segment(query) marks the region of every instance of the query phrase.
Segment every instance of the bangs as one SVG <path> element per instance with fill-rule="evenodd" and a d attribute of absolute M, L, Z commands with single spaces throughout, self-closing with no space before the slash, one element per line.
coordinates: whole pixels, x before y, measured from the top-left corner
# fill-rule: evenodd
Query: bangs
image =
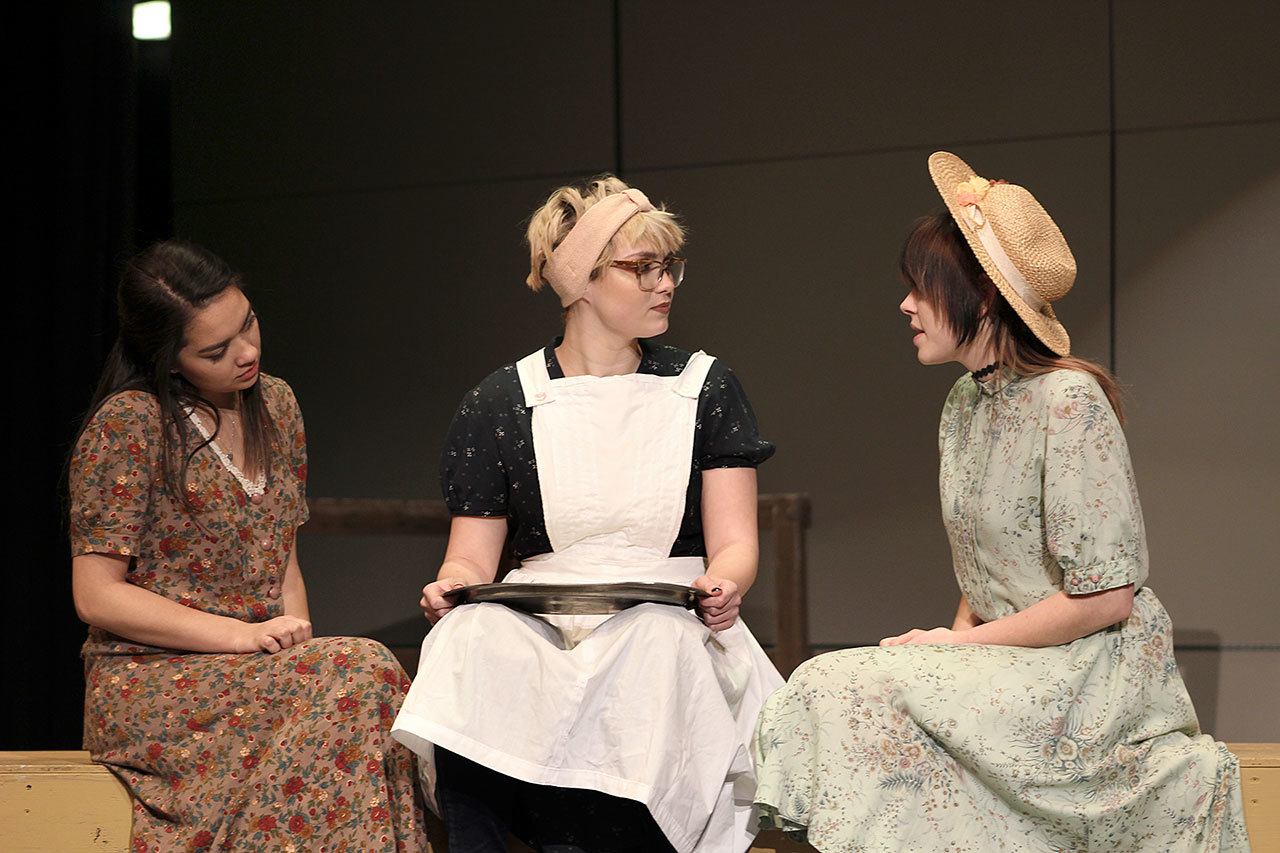
<path fill-rule="evenodd" d="M 922 218 L 915 223 L 903 244 L 899 259 L 899 274 L 904 284 L 932 307 L 941 321 L 957 336 L 957 343 L 963 345 L 974 339 L 978 331 L 984 308 L 995 297 L 995 289 L 949 213 L 944 212 Z"/>
<path fill-rule="evenodd" d="M 651 248 L 660 257 L 676 254 L 682 248 L 685 238 L 684 230 L 676 219 L 674 215 L 664 210 L 655 209 L 637 214 L 628 220 L 617 233 L 631 244 Z"/>

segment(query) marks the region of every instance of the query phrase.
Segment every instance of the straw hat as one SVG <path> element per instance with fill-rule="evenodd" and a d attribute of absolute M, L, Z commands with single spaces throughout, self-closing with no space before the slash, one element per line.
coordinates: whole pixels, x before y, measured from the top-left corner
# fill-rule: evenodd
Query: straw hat
<path fill-rule="evenodd" d="M 986 272 L 1003 296 L 1041 342 L 1061 357 L 1070 354 L 1070 337 L 1050 305 L 1069 293 L 1076 275 L 1076 262 L 1061 231 L 1031 193 L 1022 186 L 980 178 L 965 162 L 951 153 L 940 151 L 929 156 L 929 172 L 945 204 Z"/>

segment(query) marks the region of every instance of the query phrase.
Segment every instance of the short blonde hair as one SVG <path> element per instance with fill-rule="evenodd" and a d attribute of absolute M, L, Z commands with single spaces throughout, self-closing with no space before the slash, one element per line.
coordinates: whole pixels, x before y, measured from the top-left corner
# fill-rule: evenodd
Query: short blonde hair
<path fill-rule="evenodd" d="M 612 195 L 626 191 L 630 186 L 610 173 L 595 178 L 583 187 L 567 186 L 557 189 L 531 217 L 526 235 L 530 253 L 531 271 L 526 281 L 531 290 L 537 292 L 550 283 L 543 277 L 543 269 L 552 252 L 568 234 L 583 213 L 593 205 Z M 653 210 L 636 214 L 626 222 L 602 252 L 591 272 L 591 279 L 597 278 L 613 259 L 616 241 L 620 238 L 632 244 L 647 244 L 662 256 L 673 254 L 684 245 L 685 231 L 674 214 L 666 210 L 664 205 L 656 205 Z"/>

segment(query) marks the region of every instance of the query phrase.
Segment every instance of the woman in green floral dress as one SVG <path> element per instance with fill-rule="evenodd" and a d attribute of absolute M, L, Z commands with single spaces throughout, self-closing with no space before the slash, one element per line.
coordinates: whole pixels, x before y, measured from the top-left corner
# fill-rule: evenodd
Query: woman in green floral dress
<path fill-rule="evenodd" d="M 297 528 L 306 520 L 306 453 L 302 417 L 287 383 L 259 372 L 261 340 L 255 315 L 235 276 L 220 259 L 195 246 L 171 241 L 152 247 L 127 265 L 120 287 L 120 334 L 70 462 L 70 526 L 75 604 L 90 631 L 84 650 L 86 681 L 84 740 L 93 759 L 108 766 L 128 788 L 134 802 L 132 851 L 421 851 L 426 846 L 411 754 L 389 736 L 409 680 L 385 647 L 364 638 L 312 638 L 305 591 L 295 549 Z"/>
<path fill-rule="evenodd" d="M 1070 290 L 1075 262 L 1056 224 L 1024 188 L 980 178 L 960 159 L 941 151 L 930 158 L 930 172 L 950 212 L 919 221 L 902 248 L 901 270 L 910 291 L 900 307 L 911 323 L 918 359 L 927 365 L 958 361 L 971 371 L 959 377 L 944 405 L 939 435 L 941 503 L 961 596 L 953 625 L 883 639 L 879 647 L 822 654 L 799 668 L 763 709 L 755 744 L 762 823 L 802 833 L 823 851 L 1247 851 L 1236 760 L 1221 743 L 1202 733 L 1174 660 L 1169 617 L 1148 587 L 1145 535 L 1113 380 L 1101 367 L 1069 355 L 1070 340 L 1049 305 Z"/>

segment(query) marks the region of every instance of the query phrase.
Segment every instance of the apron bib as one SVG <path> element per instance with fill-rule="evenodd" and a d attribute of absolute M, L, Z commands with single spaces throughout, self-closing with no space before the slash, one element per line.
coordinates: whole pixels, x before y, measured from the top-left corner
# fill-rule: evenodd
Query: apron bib
<path fill-rule="evenodd" d="M 742 621 L 716 635 L 691 612 L 649 603 L 612 616 L 528 616 L 498 605 L 468 605 L 449 612 L 425 638 L 418 672 L 393 729 L 393 735 L 420 755 L 428 797 L 434 795 L 431 755 L 434 743 L 503 773 L 533 783 L 593 789 L 645 803 L 676 850 L 738 853 L 748 848 L 755 832 L 749 824 L 754 783 L 748 747 L 760 707 L 782 680 Z M 687 584 L 705 572 L 703 557 L 669 557 L 682 523 L 692 461 L 697 401 L 714 358 L 696 352 L 679 376 L 549 377 L 542 349 L 517 363 L 525 405 L 531 409 L 535 456 L 547 532 L 553 551 L 529 559 L 505 578 L 507 582 L 564 583 L 655 581 Z"/>

